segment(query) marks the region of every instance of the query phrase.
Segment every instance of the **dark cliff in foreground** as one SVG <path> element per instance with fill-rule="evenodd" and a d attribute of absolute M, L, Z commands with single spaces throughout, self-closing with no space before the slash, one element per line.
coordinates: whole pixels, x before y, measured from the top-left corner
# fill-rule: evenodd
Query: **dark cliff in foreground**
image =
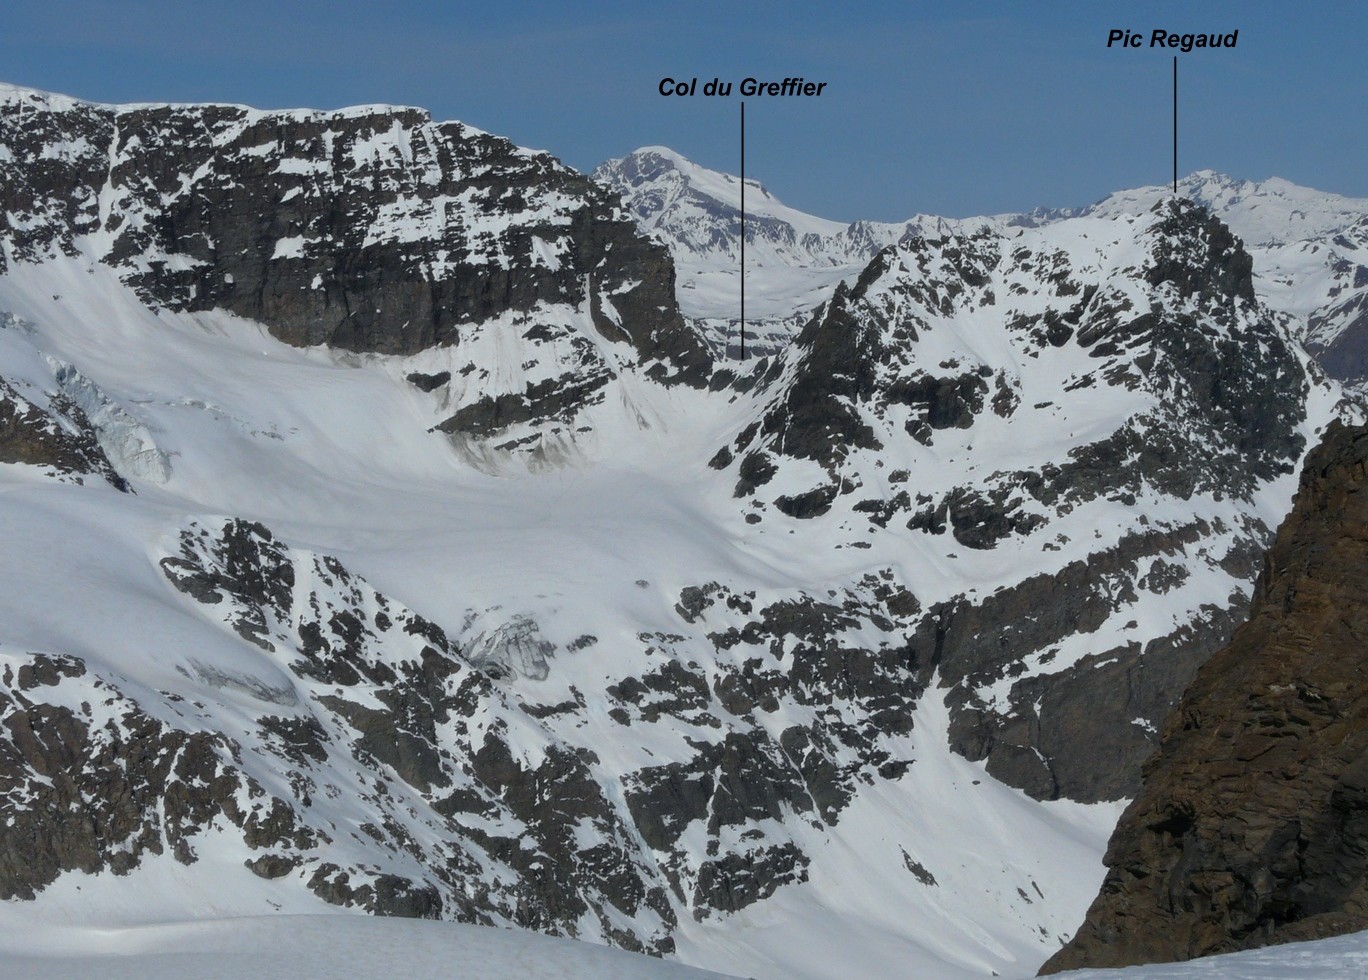
<path fill-rule="evenodd" d="M 1205 665 L 1165 727 L 1160 750 L 1145 768 L 1144 788 L 1118 824 L 1107 853 L 1108 876 L 1075 939 L 1045 965 L 1043 972 L 1177 960 L 1285 942 L 1323 937 L 1368 928 L 1368 601 L 1368 429 L 1335 425 L 1305 465 L 1294 509 L 1278 533 L 1255 593 L 1250 621 L 1237 631 L 1230 645 Z"/>

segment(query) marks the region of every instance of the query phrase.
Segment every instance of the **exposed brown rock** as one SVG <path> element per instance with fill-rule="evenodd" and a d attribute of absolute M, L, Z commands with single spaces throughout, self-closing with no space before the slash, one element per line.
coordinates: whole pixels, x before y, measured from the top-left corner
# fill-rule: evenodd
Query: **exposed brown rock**
<path fill-rule="evenodd" d="M 57 395 L 51 399 L 53 412 L 46 411 L 23 396 L 6 380 L 0 378 L 0 463 L 22 463 L 47 468 L 55 474 L 73 475 L 74 482 L 81 482 L 80 474 L 98 475 L 120 490 L 129 491 L 128 484 L 113 468 L 84 412 L 65 398 Z"/>
<path fill-rule="evenodd" d="M 1255 591 L 1250 620 L 1237 630 L 1231 643 L 1204 666 L 1163 729 L 1161 749 L 1145 768 L 1143 790 L 1124 815 L 1107 850 L 1107 879 L 1074 940 L 1046 964 L 1042 972 L 1178 960 L 1368 928 L 1368 589 L 1368 429 L 1334 425 L 1307 461 L 1293 512 L 1279 531 Z"/>

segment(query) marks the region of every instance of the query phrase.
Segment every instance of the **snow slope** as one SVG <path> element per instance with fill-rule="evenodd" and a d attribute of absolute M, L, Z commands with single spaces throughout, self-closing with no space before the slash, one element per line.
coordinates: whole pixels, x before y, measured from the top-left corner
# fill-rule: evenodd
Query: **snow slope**
<path fill-rule="evenodd" d="M 83 980 L 93 975 L 111 978 L 234 980 L 239 977 L 365 980 L 402 975 L 455 975 L 473 980 L 580 978 L 703 978 L 717 975 L 587 944 L 516 932 L 444 923 L 332 915 L 295 915 L 164 923 L 118 928 L 82 929 L 48 925 L 32 926 L 3 940 L 0 969 L 6 977 Z M 1212 957 L 1176 964 L 1155 964 L 1116 970 L 1073 971 L 1059 976 L 1082 980 L 1315 980 L 1328 977 L 1356 977 L 1368 974 L 1368 938 L 1359 934 Z M 868 975 L 937 977 L 935 972 L 906 973 L 907 963 L 894 963 Z"/>
<path fill-rule="evenodd" d="M 7 977 L 83 980 L 92 976 L 146 980 L 193 977 L 199 980 L 237 980 L 242 977 L 318 980 L 435 976 L 454 976 L 476 980 L 579 978 L 690 980 L 719 975 L 594 945 L 526 933 L 447 923 L 332 915 L 278 915 L 92 929 L 41 925 L 5 937 L 0 955 L 0 971 Z"/>
<path fill-rule="evenodd" d="M 1332 977 L 1345 978 L 1368 976 L 1368 934 L 1362 932 L 1327 939 L 1289 944 L 1209 957 L 1173 964 L 1150 964 L 1119 969 L 1071 971 L 1057 975 L 1075 980 L 1321 980 Z"/>
<path fill-rule="evenodd" d="M 400 972 L 412 976 L 456 975 L 474 980 L 504 980 L 508 977 L 623 977 L 708 977 L 720 975 L 594 946 L 522 932 L 410 920 L 297 914 L 95 929 L 38 926 L 6 939 L 0 955 L 0 972 L 17 980 L 83 980 L 90 976 L 166 979 L 234 980 L 238 977 L 299 977 L 303 980 L 354 977 L 358 980 Z M 1078 970 L 1060 975 L 1080 980 L 1320 980 L 1324 977 L 1354 977 L 1368 974 L 1368 937 L 1358 934 L 1198 959 L 1180 964 L 1155 964 L 1115 970 Z M 905 962 L 892 962 L 879 969 L 876 976 L 937 977 Z M 833 976 L 851 964 L 838 961 Z"/>
<path fill-rule="evenodd" d="M 751 534 L 703 468 L 680 472 L 679 457 L 704 458 L 727 423 L 700 411 L 702 394 L 676 390 L 670 428 L 603 434 L 623 447 L 611 465 L 493 478 L 469 468 L 451 443 L 430 429 L 430 409 L 387 363 L 282 345 L 256 324 L 220 314 L 152 314 L 107 269 L 61 259 L 0 279 L 0 306 L 17 317 L 0 335 L 6 378 L 41 391 L 54 383 L 42 351 L 74 365 L 143 425 L 170 464 L 166 482 L 156 483 L 125 467 L 136 496 L 88 479 L 85 486 L 57 485 L 30 466 L 4 466 L 2 580 L 23 585 L 8 591 L 3 659 L 18 671 L 34 651 L 70 655 L 168 726 L 226 733 L 237 742 L 237 765 L 279 799 L 293 799 L 292 771 L 316 785 L 301 820 L 334 841 L 285 878 L 264 879 L 243 864 L 259 856 L 220 821 L 190 833 L 195 865 L 148 857 L 131 874 L 66 875 L 38 895 L 29 915 L 81 925 L 104 924 L 115 906 L 128 926 L 153 918 L 321 911 L 325 906 L 304 887 L 309 871 L 330 862 L 422 879 L 422 869 L 353 829 L 366 824 L 395 826 L 440 854 L 456 850 L 421 797 L 388 775 L 388 800 L 369 791 L 373 775 L 343 751 L 312 771 L 281 757 L 258 719 L 319 717 L 315 691 L 291 664 L 217 625 L 169 585 L 157 561 L 177 554 L 180 528 L 215 530 L 224 513 L 266 525 L 304 562 L 325 554 L 467 644 L 490 628 L 528 617 L 556 651 L 542 681 L 514 674 L 480 711 L 532 763 L 562 739 L 592 747 L 607 785 L 659 759 L 678 758 L 685 742 L 711 730 L 613 724 L 604 688 L 643 669 L 640 633 L 691 631 L 670 608 L 683 588 L 707 579 L 748 583 L 777 598 L 843 579 L 870 564 L 776 531 Z M 947 751 L 936 693 L 927 692 L 912 739 L 890 737 L 900 755 L 922 760 L 854 805 L 838 824 L 773 821 L 757 825 L 807 854 L 809 884 L 737 914 L 682 921 L 675 941 L 684 962 L 761 976 L 830 976 L 857 937 L 879 963 L 974 977 L 992 970 L 1028 975 L 1082 914 L 1101 876 L 1100 853 L 1118 808 L 1035 803 Z M 557 705 L 578 692 L 589 699 L 587 712 L 531 724 L 517 704 Z M 495 889 L 510 869 L 465 844 L 465 857 Z M 657 914 L 643 907 L 633 928 L 660 935 Z M 341 605 L 349 589 L 317 585 L 319 600 Z M 607 928 L 582 920 L 575 934 L 603 942 Z M 64 698 L 108 700 L 109 695 L 78 688 Z M 586 634 L 597 641 L 581 653 L 567 652 Z M 794 706 L 780 730 L 813 710 Z M 937 883 L 920 884 L 908 860 Z"/>

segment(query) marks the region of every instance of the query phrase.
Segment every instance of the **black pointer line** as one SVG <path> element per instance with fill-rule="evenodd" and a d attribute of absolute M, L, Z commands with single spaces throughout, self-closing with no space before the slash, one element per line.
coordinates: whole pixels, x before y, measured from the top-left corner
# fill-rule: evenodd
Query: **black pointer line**
<path fill-rule="evenodd" d="M 1174 55 L 1174 197 L 1178 197 L 1178 55 Z"/>
<path fill-rule="evenodd" d="M 741 231 L 740 252 L 740 360 L 745 360 L 745 204 L 745 102 L 740 102 L 740 155 L 741 159 L 740 224 Z"/>

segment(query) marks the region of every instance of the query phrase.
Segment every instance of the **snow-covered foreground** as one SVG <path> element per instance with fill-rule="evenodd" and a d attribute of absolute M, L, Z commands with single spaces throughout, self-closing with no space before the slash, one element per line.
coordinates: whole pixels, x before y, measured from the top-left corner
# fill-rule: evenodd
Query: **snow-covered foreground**
<path fill-rule="evenodd" d="M 552 980 L 558 978 L 609 980 L 687 980 L 726 976 L 608 948 L 520 931 L 415 920 L 338 915 L 281 915 L 165 923 L 119 928 L 31 928 L 18 935 L 0 931 L 0 975 L 13 980 L 88 980 L 91 976 L 119 980 L 238 980 L 244 978 L 307 980 L 363 980 L 370 978 L 451 976 L 469 980 Z M 1083 970 L 1057 975 L 1066 980 L 1315 980 L 1368 977 L 1368 932 L 1237 953 L 1174 964 L 1153 964 L 1117 970 Z M 861 977 L 938 979 L 949 975 L 932 967 L 861 959 Z M 849 950 L 831 949 L 826 956 L 833 961 L 849 956 Z"/>
<path fill-rule="evenodd" d="M 1328 980 L 1332 978 L 1368 978 L 1368 931 L 1322 940 L 1290 944 L 1203 958 L 1182 963 L 1145 965 L 1113 970 L 1085 970 L 1062 973 L 1056 976 L 1070 980 Z"/>
<path fill-rule="evenodd" d="M 719 975 L 619 950 L 520 931 L 416 920 L 339 915 L 281 915 L 156 924 L 118 928 L 56 928 L 29 930 L 17 936 L 0 929 L 0 974 L 10 980 L 88 980 L 94 978 L 141 980 L 276 980 L 359 980 L 404 977 L 458 977 L 464 980 L 500 980 L 552 978 L 610 980 L 698 980 Z"/>

